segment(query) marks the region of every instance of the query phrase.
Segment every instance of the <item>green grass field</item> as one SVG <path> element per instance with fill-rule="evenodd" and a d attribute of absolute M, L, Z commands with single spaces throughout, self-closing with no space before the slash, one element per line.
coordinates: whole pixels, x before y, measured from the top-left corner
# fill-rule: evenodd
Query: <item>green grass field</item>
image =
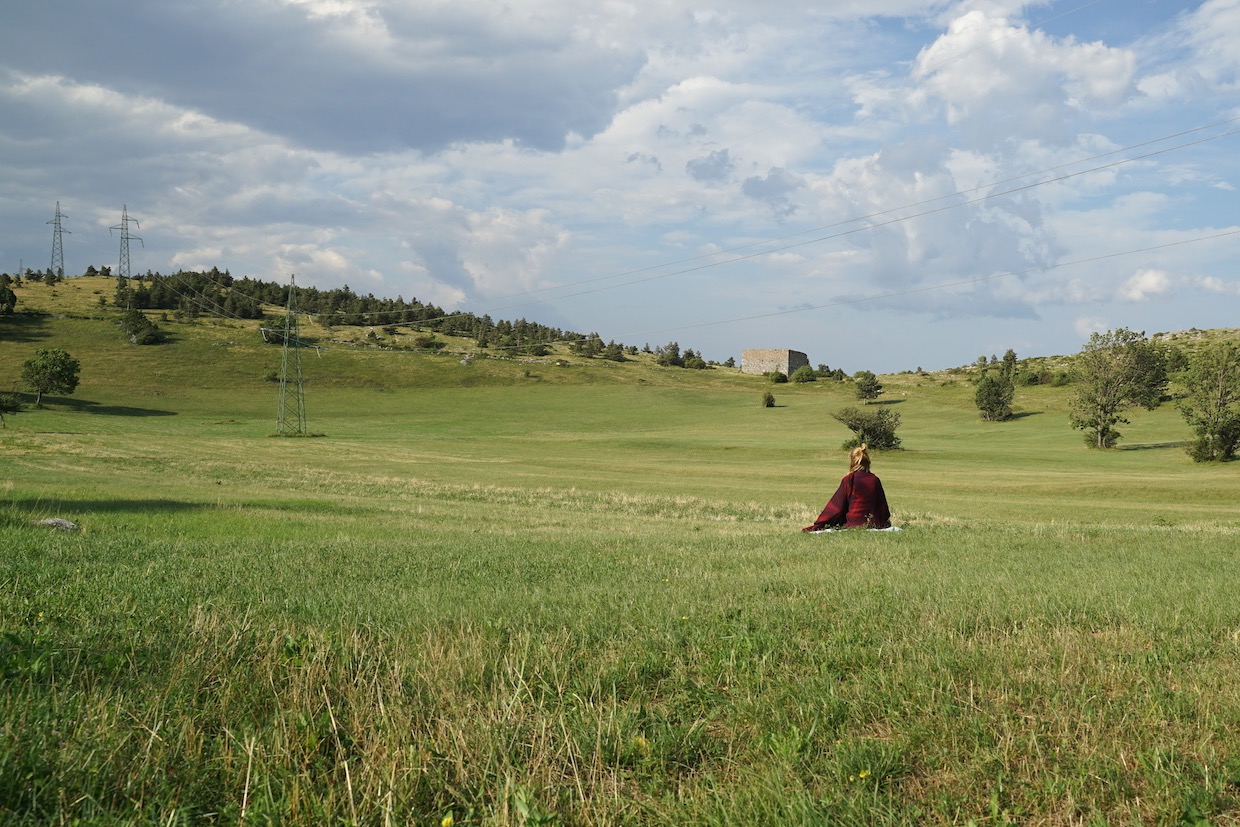
<path fill-rule="evenodd" d="M 901 533 L 801 534 L 844 473 L 844 430 L 829 414 L 852 401 L 847 384 L 775 385 L 726 370 L 684 371 L 650 365 L 459 358 L 331 343 L 303 360 L 310 439 L 274 439 L 279 352 L 241 322 L 162 322 L 173 343 L 144 349 L 124 343 L 96 296 L 111 296 L 111 279 L 19 287 L 19 309 L 48 311 L 0 319 L 0 382 L 8 383 L 37 347 L 64 347 L 83 363 L 78 392 L 8 417 L 0 442 L 0 824 L 730 825 L 775 824 L 1240 824 L 1240 465 L 1194 465 L 1183 452 L 1188 430 L 1172 406 L 1134 413 L 1118 451 L 1090 451 L 1067 423 L 1068 388 L 1020 388 L 1013 422 L 982 423 L 965 372 L 882 377 L 907 450 L 875 455 Z M 54 516 L 79 524 L 71 534 L 32 524 Z"/>

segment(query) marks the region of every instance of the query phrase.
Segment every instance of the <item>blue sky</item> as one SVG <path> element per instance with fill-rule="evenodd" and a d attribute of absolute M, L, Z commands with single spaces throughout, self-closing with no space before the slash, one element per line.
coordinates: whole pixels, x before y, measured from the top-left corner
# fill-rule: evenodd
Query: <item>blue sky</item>
<path fill-rule="evenodd" d="M 0 270 L 49 266 L 54 204 L 64 211 L 66 272 L 117 262 L 121 205 L 141 223 L 131 253 L 134 271 L 222 268 L 235 275 L 423 300 L 502 318 L 523 318 L 641 346 L 676 341 L 718 361 L 752 347 L 790 347 L 847 372 L 946 368 L 1013 347 L 1021 356 L 1075 353 L 1092 331 L 1121 327 L 1152 332 L 1238 325 L 1240 234 L 1240 48 L 1240 0 L 1058 0 L 856 0 L 787 5 L 748 0 L 578 3 L 573 0 L 285 0 L 95 3 L 43 0 L 6 9 L 0 35 Z"/>

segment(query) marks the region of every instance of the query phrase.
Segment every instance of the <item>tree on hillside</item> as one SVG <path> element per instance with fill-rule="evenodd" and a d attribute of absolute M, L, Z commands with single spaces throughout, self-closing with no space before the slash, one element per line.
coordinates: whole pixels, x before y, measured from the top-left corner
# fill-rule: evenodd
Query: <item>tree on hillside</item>
<path fill-rule="evenodd" d="M 36 393 L 35 407 L 41 407 L 41 398 L 44 393 L 57 393 L 72 394 L 78 386 L 80 363 L 61 348 L 38 349 L 34 356 L 23 363 L 22 380 L 28 388 Z"/>
<path fill-rule="evenodd" d="M 1005 353 L 1002 360 L 1001 367 L 1002 374 L 1010 380 L 1015 376 L 1017 364 L 1017 354 L 1013 349 L 1009 348 Z"/>
<path fill-rule="evenodd" d="M 1006 421 L 1012 417 L 1012 404 L 1014 397 L 1014 384 L 1000 371 L 987 371 L 979 379 L 976 386 L 975 403 L 984 421 Z"/>
<path fill-rule="evenodd" d="M 5 420 L 6 415 L 17 413 L 21 410 L 22 406 L 16 395 L 11 393 L 0 394 L 0 427 L 7 428 L 7 424 Z"/>
<path fill-rule="evenodd" d="M 659 348 L 655 351 L 656 363 L 662 366 L 684 367 L 684 363 L 678 342 L 673 341 Z"/>
<path fill-rule="evenodd" d="M 1010 349 L 1005 354 L 1001 363 L 993 363 L 984 368 L 982 375 L 978 381 L 975 396 L 975 403 L 979 410 L 983 419 L 987 421 L 1005 421 L 1011 418 L 1014 395 L 1014 377 L 1016 365 L 1016 353 Z"/>
<path fill-rule="evenodd" d="M 1073 370 L 1075 393 L 1070 406 L 1070 420 L 1074 428 L 1086 431 L 1086 445 L 1098 448 L 1112 448 L 1121 435 L 1115 426 L 1130 421 L 1122 416 L 1127 409 L 1138 406 L 1151 410 L 1159 405 L 1168 381 L 1164 353 L 1141 334 L 1121 328 L 1107 333 L 1094 333 L 1076 358 Z"/>
<path fill-rule="evenodd" d="M 611 340 L 603 349 L 600 355 L 603 359 L 616 362 L 622 362 L 627 361 L 624 349 L 622 345 Z"/>
<path fill-rule="evenodd" d="M 1187 446 L 1188 454 L 1197 462 L 1228 460 L 1233 458 L 1240 443 L 1240 408 L 1236 407 L 1240 399 L 1240 347 L 1233 343 L 1225 343 L 1207 349 L 1190 357 L 1183 377 L 1189 393 L 1178 404 L 1186 421 L 1193 429 L 1196 438 Z"/>
<path fill-rule="evenodd" d="M 122 276 L 117 276 L 113 301 L 116 306 L 120 308 L 130 309 L 133 305 L 133 291 L 129 286 L 127 277 Z"/>
<path fill-rule="evenodd" d="M 874 410 L 863 410 L 853 407 L 846 407 L 832 414 L 834 418 L 854 433 L 854 438 L 845 442 L 842 447 L 849 449 L 865 443 L 878 450 L 898 449 L 902 446 L 896 432 L 901 419 L 899 414 L 886 408 Z"/>
<path fill-rule="evenodd" d="M 877 399 L 883 392 L 883 387 L 874 373 L 867 370 L 862 370 L 855 373 L 853 378 L 856 384 L 856 397 L 864 403 Z"/>
<path fill-rule="evenodd" d="M 13 313 L 16 305 L 17 299 L 16 294 L 11 290 L 7 284 L 0 285 L 0 315 L 7 315 Z"/>

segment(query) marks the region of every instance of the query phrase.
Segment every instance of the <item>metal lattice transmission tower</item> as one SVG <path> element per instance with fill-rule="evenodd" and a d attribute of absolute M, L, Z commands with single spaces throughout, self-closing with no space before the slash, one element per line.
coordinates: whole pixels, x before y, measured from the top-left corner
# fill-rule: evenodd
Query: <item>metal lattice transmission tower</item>
<path fill-rule="evenodd" d="M 62 219 L 68 217 L 61 213 L 59 204 L 57 200 L 54 219 L 46 223 L 53 225 L 53 235 L 50 271 L 58 278 L 64 278 L 64 262 L 62 233 L 69 233 L 62 227 Z"/>
<path fill-rule="evenodd" d="M 141 244 L 143 239 L 131 235 L 129 231 L 129 224 L 132 223 L 140 229 L 140 225 L 137 220 L 127 216 L 127 205 L 123 205 L 122 220 L 120 224 L 110 228 L 110 232 L 114 230 L 120 230 L 120 249 L 117 276 L 127 278 L 131 276 L 130 255 L 129 240 L 138 240 Z"/>
<path fill-rule="evenodd" d="M 294 301 L 295 289 L 295 277 L 291 277 L 284 320 L 282 360 L 279 381 L 279 398 L 277 428 L 277 436 L 304 436 L 306 432 L 304 393 L 300 353 L 301 347 Z"/>

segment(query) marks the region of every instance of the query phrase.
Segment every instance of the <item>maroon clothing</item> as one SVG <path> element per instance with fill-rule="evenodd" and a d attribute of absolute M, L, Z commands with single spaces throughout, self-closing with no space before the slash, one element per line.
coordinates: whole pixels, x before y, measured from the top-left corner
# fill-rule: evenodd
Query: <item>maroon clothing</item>
<path fill-rule="evenodd" d="M 881 482 L 877 476 L 864 469 L 859 469 L 843 478 L 838 489 L 826 505 L 813 525 L 806 527 L 803 531 L 813 531 L 831 527 L 843 527 L 888 528 L 890 524 L 890 512 Z"/>

